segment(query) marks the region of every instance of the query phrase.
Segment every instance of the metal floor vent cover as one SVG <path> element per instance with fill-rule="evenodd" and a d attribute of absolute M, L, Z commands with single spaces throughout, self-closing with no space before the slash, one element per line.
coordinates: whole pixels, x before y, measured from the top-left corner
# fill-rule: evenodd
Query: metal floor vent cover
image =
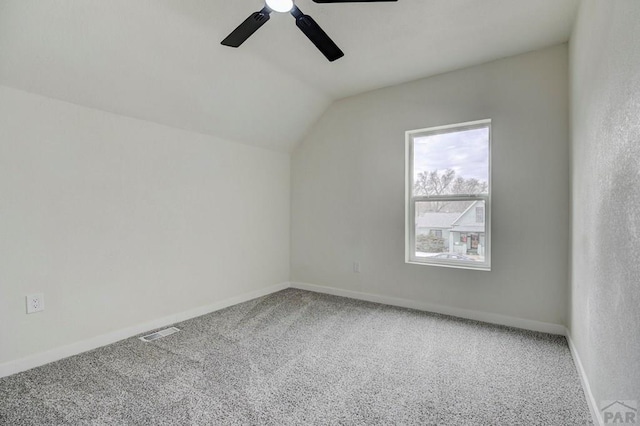
<path fill-rule="evenodd" d="M 147 342 L 153 341 L 170 335 L 180 331 L 177 327 L 171 327 L 139 338 L 141 340 Z"/>

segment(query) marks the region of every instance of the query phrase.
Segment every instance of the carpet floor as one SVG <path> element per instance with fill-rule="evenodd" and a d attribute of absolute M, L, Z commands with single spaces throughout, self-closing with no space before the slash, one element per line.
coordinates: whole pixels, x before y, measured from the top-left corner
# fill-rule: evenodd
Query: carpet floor
<path fill-rule="evenodd" d="M 210 425 L 367 424 L 474 425 L 582 425 L 591 423 L 589 411 L 565 338 L 406 309 L 289 289 L 177 324 L 180 332 L 152 342 L 132 338 L 28 371 L 0 379 L 0 425 Z"/>

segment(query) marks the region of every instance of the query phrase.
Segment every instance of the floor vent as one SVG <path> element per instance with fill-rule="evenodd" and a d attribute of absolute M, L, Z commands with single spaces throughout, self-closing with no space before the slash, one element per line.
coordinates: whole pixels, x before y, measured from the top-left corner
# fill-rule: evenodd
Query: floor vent
<path fill-rule="evenodd" d="M 177 327 L 171 327 L 166 329 L 138 338 L 141 340 L 147 342 L 153 341 L 170 335 L 180 331 Z"/>

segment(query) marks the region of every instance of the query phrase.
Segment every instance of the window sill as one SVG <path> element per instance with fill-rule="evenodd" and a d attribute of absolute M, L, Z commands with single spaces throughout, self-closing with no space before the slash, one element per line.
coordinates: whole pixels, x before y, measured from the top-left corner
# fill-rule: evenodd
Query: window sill
<path fill-rule="evenodd" d="M 431 266 L 448 268 L 457 269 L 476 270 L 481 271 L 491 271 L 491 265 L 482 264 L 482 265 L 453 264 L 452 263 L 436 262 L 423 262 L 412 260 L 406 260 L 405 263 L 410 264 L 424 266 Z"/>

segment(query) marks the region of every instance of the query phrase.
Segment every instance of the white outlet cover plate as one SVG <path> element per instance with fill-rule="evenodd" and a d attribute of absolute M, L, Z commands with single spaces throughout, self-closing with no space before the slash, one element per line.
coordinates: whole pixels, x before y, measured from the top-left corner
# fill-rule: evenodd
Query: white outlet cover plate
<path fill-rule="evenodd" d="M 27 314 L 43 311 L 44 309 L 44 293 L 38 293 L 36 294 L 31 294 L 26 296 L 26 302 Z"/>

